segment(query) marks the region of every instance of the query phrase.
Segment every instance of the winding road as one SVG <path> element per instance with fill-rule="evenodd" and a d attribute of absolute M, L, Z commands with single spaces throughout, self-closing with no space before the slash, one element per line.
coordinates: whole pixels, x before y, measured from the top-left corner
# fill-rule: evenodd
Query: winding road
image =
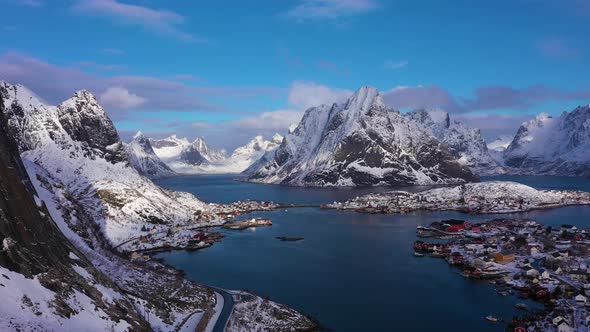
<path fill-rule="evenodd" d="M 214 326 L 211 332 L 223 332 L 225 329 L 230 316 L 233 310 L 234 302 L 232 294 L 223 289 L 215 287 L 208 286 L 218 293 L 222 295 L 224 302 L 222 310 L 216 321 Z"/>

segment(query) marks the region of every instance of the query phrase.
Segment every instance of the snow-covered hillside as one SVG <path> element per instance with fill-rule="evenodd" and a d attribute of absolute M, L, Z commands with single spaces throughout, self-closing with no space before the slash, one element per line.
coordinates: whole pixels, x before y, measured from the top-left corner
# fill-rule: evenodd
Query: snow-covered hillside
<path fill-rule="evenodd" d="M 533 119 L 522 124 L 513 140 L 504 153 L 505 164 L 519 172 L 527 174 L 540 174 L 574 176 L 590 176 L 590 105 L 576 107 L 572 112 L 564 112 L 558 117 L 553 117 L 545 113 L 541 113 Z"/>
<path fill-rule="evenodd" d="M 83 209 L 85 214 L 89 214 L 107 242 L 115 244 L 137 236 L 143 226 L 158 227 L 165 224 L 185 222 L 192 219 L 196 210 L 206 210 L 207 206 L 189 194 L 172 193 L 157 186 L 130 167 L 126 151 L 111 121 L 93 95 L 86 91 L 78 91 L 69 99 L 57 106 L 46 105 L 38 97 L 25 87 L 1 82 L 0 90 L 6 111 L 9 133 L 17 140 L 23 161 L 41 197 L 49 207 L 59 211 L 63 218 L 62 230 L 77 229 L 78 220 L 81 216 L 76 209 Z M 86 234 L 80 229 L 80 234 Z"/>
<path fill-rule="evenodd" d="M 457 157 L 459 162 L 468 167 L 475 173 L 479 175 L 491 175 L 500 174 L 505 172 L 499 163 L 493 158 L 488 149 L 479 129 L 470 128 L 458 121 L 451 121 L 449 114 L 441 110 L 433 109 L 417 110 L 407 113 L 406 116 L 415 121 L 423 125 L 425 130 L 434 136 L 443 143 L 449 146 L 451 152 Z"/>
<path fill-rule="evenodd" d="M 248 168 L 249 181 L 307 186 L 353 186 L 360 185 L 447 184 L 478 180 L 468 168 L 460 164 L 446 146 L 422 128 L 420 124 L 394 110 L 386 108 L 378 91 L 374 88 L 366 86 L 359 89 L 345 104 L 323 105 L 308 109 L 296 129 L 285 137 L 280 147 L 273 152 L 264 156 L 263 162 L 256 163 L 257 169 Z"/>
<path fill-rule="evenodd" d="M 130 164 L 133 167 L 142 175 L 152 178 L 159 178 L 172 176 L 176 174 L 164 163 L 160 159 L 155 153 L 148 138 L 140 132 L 138 132 L 133 137 L 129 143 L 124 145 L 127 152 Z"/>
<path fill-rule="evenodd" d="M 326 206 L 331 208 L 356 210 L 360 212 L 375 213 L 403 213 L 420 210 L 444 211 L 449 210 L 473 213 L 508 213 L 572 205 L 590 205 L 590 193 L 578 191 L 540 190 L 519 183 L 504 181 L 492 181 L 490 182 L 470 183 L 458 186 L 437 188 L 415 193 L 396 191 L 364 195 L 344 202 L 335 202 Z"/>
<path fill-rule="evenodd" d="M 224 150 L 220 151 L 209 148 L 203 138 L 198 138 L 195 142 L 191 143 L 185 138 L 178 139 L 176 135 L 163 139 L 150 139 L 156 155 L 165 163 L 178 174 L 237 174 L 243 171 L 263 156 L 267 151 L 271 151 L 277 148 L 280 144 L 283 137 L 276 133 L 271 140 L 266 140 L 261 136 L 257 136 L 245 145 L 234 150 L 231 156 L 227 157 Z"/>

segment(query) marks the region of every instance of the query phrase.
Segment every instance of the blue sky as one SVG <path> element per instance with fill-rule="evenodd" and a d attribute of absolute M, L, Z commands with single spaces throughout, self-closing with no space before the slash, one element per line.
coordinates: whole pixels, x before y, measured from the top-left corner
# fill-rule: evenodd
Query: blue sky
<path fill-rule="evenodd" d="M 284 132 L 291 122 L 296 122 L 305 108 L 316 104 L 340 101 L 361 85 L 373 85 L 381 90 L 388 104 L 405 109 L 427 106 L 445 108 L 456 118 L 481 128 L 487 138 L 503 133 L 513 133 L 520 122 L 539 112 L 559 113 L 590 101 L 589 61 L 590 2 L 583 0 L 430 1 L 376 0 L 184 1 L 144 0 L 1 0 L 0 29 L 5 37 L 0 45 L 0 79 L 25 84 L 51 103 L 58 103 L 79 89 L 88 88 L 104 104 L 124 139 L 138 129 L 157 137 L 175 133 L 192 138 L 205 135 L 216 147 L 233 148 L 257 134 L 269 135 L 276 131 Z"/>

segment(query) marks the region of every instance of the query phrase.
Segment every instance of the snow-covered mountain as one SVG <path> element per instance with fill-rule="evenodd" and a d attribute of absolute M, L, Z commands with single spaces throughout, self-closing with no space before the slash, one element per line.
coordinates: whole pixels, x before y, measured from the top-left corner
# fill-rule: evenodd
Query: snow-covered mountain
<path fill-rule="evenodd" d="M 129 166 L 129 158 L 110 120 L 92 94 L 82 90 L 58 106 L 49 106 L 23 86 L 0 82 L 0 251 L 0 296 L 5 302 L 0 308 L 0 331 L 7 331 L 176 331 L 194 329 L 194 324 L 203 323 L 211 328 L 215 321 L 203 318 L 220 312 L 219 300 L 221 296 L 203 285 L 184 279 L 180 272 L 154 261 L 133 262 L 114 251 L 117 244 L 135 242 L 140 235 L 164 233 L 181 225 L 195 227 L 195 212 L 209 210 L 209 205 L 205 205 L 190 194 L 163 190 Z M 254 329 L 285 331 L 309 330 L 315 325 L 303 315 L 285 306 L 265 300 L 264 305 L 246 310 L 243 303 L 233 309 L 229 322 L 234 326 L 241 326 L 252 317 L 257 317 Z M 263 301 L 259 297 L 249 295 L 253 301 Z"/>
<path fill-rule="evenodd" d="M 195 173 L 190 170 L 199 168 L 197 166 L 220 162 L 226 159 L 226 152 L 223 150 L 216 150 L 209 147 L 203 138 L 198 138 L 192 143 L 185 138 L 178 138 L 175 134 L 169 137 L 162 139 L 149 139 L 155 153 L 165 164 L 178 173 Z"/>
<path fill-rule="evenodd" d="M 504 173 L 509 173 L 511 172 L 510 168 L 505 166 L 504 161 L 504 153 L 505 151 L 512 141 L 514 137 L 509 135 L 501 135 L 491 142 L 487 144 L 489 154 L 498 162 L 498 164 L 502 165 Z"/>
<path fill-rule="evenodd" d="M 502 166 L 493 158 L 488 149 L 479 129 L 470 128 L 458 121 L 451 121 L 449 113 L 436 109 L 429 109 L 425 110 L 416 110 L 405 114 L 411 119 L 423 125 L 425 130 L 434 136 L 440 141 L 448 146 L 453 154 L 457 157 L 459 162 L 468 167 L 475 173 L 479 175 L 490 175 L 504 173 Z"/>
<path fill-rule="evenodd" d="M 62 218 L 53 217 L 64 232 L 74 229 L 84 240 L 90 242 L 89 232 L 96 234 L 96 230 L 81 229 L 80 218 L 90 218 L 106 242 L 115 244 L 137 236 L 143 226 L 157 227 L 161 224 L 184 222 L 191 219 L 195 210 L 206 210 L 207 206 L 190 194 L 166 191 L 157 186 L 130 167 L 127 153 L 110 119 L 91 93 L 83 90 L 75 93 L 71 98 L 57 106 L 47 105 L 25 87 L 1 82 L 0 93 L 3 101 L 9 134 L 16 139 L 21 156 L 41 199 Z"/>
<path fill-rule="evenodd" d="M 136 169 L 140 174 L 152 178 L 159 178 L 172 176 L 176 174 L 164 163 L 160 159 L 155 153 L 148 138 L 140 132 L 137 132 L 128 144 L 124 144 L 129 158 L 130 165 Z"/>
<path fill-rule="evenodd" d="M 267 151 L 271 151 L 277 148 L 280 144 L 283 137 L 276 133 L 271 140 L 266 140 L 261 136 L 257 136 L 251 141 L 245 145 L 234 150 L 231 156 L 227 157 L 224 150 L 215 150 L 209 147 L 203 138 L 199 138 L 191 143 L 185 138 L 178 139 L 176 135 L 163 139 L 150 139 L 155 153 L 163 162 L 177 173 L 182 174 L 239 174 L 263 156 Z"/>
<path fill-rule="evenodd" d="M 42 201 L 38 199 L 36 191 L 31 185 L 31 181 L 21 161 L 16 142 L 8 133 L 4 108 L 4 103 L 0 102 L 0 179 L 0 271 L 1 277 L 0 296 L 2 303 L 0 307 L 0 331 L 61 331 L 65 329 L 90 331 L 125 330 L 149 330 L 150 326 L 137 312 L 132 301 L 103 273 L 94 267 L 88 259 L 64 237 L 53 221 Z"/>
<path fill-rule="evenodd" d="M 279 148 L 263 157 L 265 162 L 256 163 L 257 169 L 248 168 L 249 181 L 307 186 L 336 186 L 430 184 L 461 183 L 478 179 L 467 167 L 460 164 L 446 145 L 435 138 L 418 123 L 394 110 L 386 107 L 379 93 L 375 88 L 365 86 L 360 89 L 343 104 L 323 105 L 308 109 L 296 129 L 284 138 Z"/>
<path fill-rule="evenodd" d="M 505 164 L 523 173 L 574 176 L 590 176 L 590 105 L 576 107 L 572 112 L 564 112 L 558 117 L 553 117 L 545 113 L 541 113 L 533 119 L 522 124 L 504 154 Z"/>
<path fill-rule="evenodd" d="M 507 135 L 501 135 L 494 140 L 488 143 L 487 146 L 489 151 L 504 152 L 508 147 L 514 138 L 513 136 Z"/>

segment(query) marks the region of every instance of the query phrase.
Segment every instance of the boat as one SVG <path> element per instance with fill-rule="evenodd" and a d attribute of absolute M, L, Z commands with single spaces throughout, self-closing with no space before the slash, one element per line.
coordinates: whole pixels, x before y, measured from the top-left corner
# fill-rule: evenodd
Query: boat
<path fill-rule="evenodd" d="M 415 252 L 414 251 L 414 256 L 419 257 L 424 257 L 425 255 L 426 254 Z"/>
<path fill-rule="evenodd" d="M 499 319 L 498 318 L 491 315 L 489 315 L 485 317 L 486 320 L 492 322 L 499 322 Z"/>
<path fill-rule="evenodd" d="M 517 308 L 523 310 L 527 310 L 528 308 L 528 306 L 526 304 L 522 303 L 518 303 L 514 306 Z"/>

